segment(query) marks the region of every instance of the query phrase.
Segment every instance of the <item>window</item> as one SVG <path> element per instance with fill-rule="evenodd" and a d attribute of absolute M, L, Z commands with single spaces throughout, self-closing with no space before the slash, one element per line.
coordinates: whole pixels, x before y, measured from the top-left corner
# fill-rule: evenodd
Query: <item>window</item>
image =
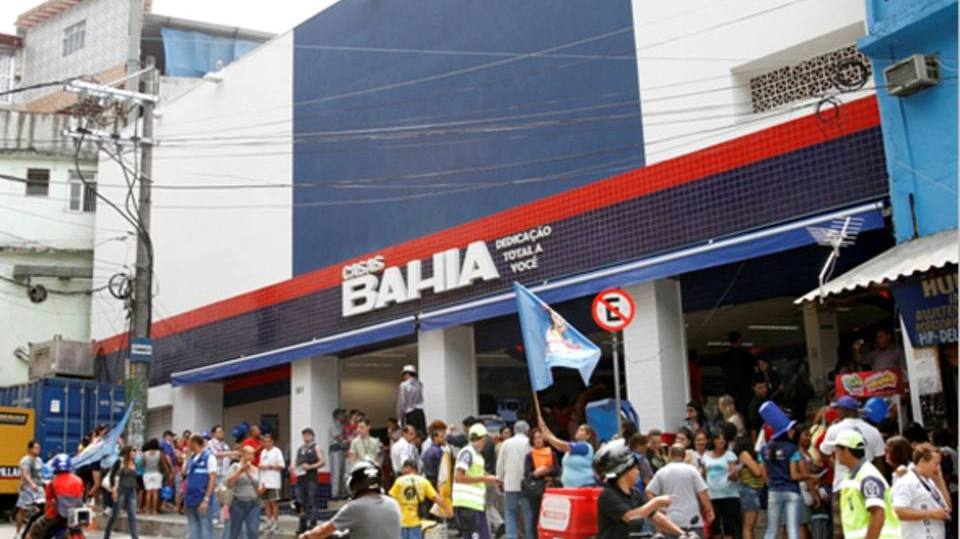
<path fill-rule="evenodd" d="M 83 171 L 83 179 L 86 183 L 86 187 L 75 169 L 70 171 L 69 193 L 68 210 L 78 212 L 94 212 L 96 208 L 96 188 L 95 173 L 87 171 Z"/>
<path fill-rule="evenodd" d="M 750 87 L 753 112 L 758 113 L 774 109 L 781 106 L 817 97 L 834 87 L 834 82 L 838 75 L 838 68 L 846 78 L 865 76 L 869 79 L 871 63 L 854 45 L 813 57 L 805 61 L 781 67 L 750 79 Z M 863 72 L 856 72 L 848 61 L 855 61 L 863 66 Z"/>
<path fill-rule="evenodd" d="M 49 179 L 50 173 L 49 169 L 27 169 L 26 196 L 48 196 L 49 188 Z"/>
<path fill-rule="evenodd" d="M 83 48 L 85 44 L 85 20 L 79 22 L 69 26 L 64 29 L 63 40 L 63 56 L 65 57 Z"/>

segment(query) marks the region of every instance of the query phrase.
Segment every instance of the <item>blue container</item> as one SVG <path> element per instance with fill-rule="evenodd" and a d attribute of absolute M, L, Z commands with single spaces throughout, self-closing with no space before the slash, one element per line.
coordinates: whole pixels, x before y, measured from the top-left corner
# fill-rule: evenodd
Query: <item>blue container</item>
<path fill-rule="evenodd" d="M 588 403 L 586 409 L 587 423 L 593 428 L 601 442 L 609 441 L 617 432 L 617 419 L 615 411 L 615 399 L 604 399 Z M 625 400 L 621 400 L 621 409 L 623 421 L 631 421 L 639 428 L 637 414 L 629 401 Z"/>
<path fill-rule="evenodd" d="M 0 388 L 0 405 L 34 409 L 35 413 L 35 439 L 41 443 L 42 455 L 46 458 L 60 452 L 75 454 L 82 436 L 101 423 L 111 427 L 122 418 L 125 408 L 125 398 L 123 386 L 78 379 L 62 378 L 47 378 L 27 384 Z"/>

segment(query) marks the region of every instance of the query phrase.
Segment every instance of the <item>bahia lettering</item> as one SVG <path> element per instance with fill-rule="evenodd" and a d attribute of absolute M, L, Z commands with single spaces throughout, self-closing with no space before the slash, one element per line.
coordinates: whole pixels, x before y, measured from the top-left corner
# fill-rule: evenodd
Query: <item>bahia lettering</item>
<path fill-rule="evenodd" d="M 420 299 L 423 292 L 442 293 L 470 286 L 477 281 L 489 281 L 501 277 L 484 241 L 477 241 L 468 245 L 461 258 L 461 249 L 451 249 L 437 253 L 432 256 L 433 275 L 426 278 L 422 275 L 422 260 L 413 260 L 406 264 L 406 278 L 398 266 L 383 268 L 383 256 L 378 256 L 359 263 L 344 267 L 342 289 L 342 316 L 348 317 L 384 308 L 392 304 L 398 304 Z M 366 264 L 364 271 L 357 267 Z M 382 270 L 382 276 L 374 274 Z"/>

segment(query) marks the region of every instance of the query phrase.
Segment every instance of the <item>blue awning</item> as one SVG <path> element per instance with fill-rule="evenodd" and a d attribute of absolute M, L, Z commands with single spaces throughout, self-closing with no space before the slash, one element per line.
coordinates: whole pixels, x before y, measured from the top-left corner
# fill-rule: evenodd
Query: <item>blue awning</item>
<path fill-rule="evenodd" d="M 846 217 L 858 217 L 863 219 L 862 231 L 884 228 L 881 202 L 876 202 L 842 210 L 731 237 L 717 240 L 675 251 L 539 285 L 528 286 L 544 301 L 552 303 L 595 294 L 607 288 L 626 286 L 755 258 L 813 244 L 815 240 L 807 228 L 824 225 Z M 426 331 L 470 323 L 476 321 L 510 314 L 516 311 L 513 291 L 420 315 L 420 330 Z"/>
<path fill-rule="evenodd" d="M 401 319 L 379 324 L 249 356 L 242 357 L 210 365 L 173 373 L 171 377 L 171 384 L 175 386 L 214 380 L 218 380 L 312 357 L 327 355 L 351 348 L 375 343 L 413 334 L 416 328 L 414 316 L 408 316 Z"/>
<path fill-rule="evenodd" d="M 542 300 L 553 303 L 590 295 L 611 287 L 620 287 L 673 276 L 793 249 L 814 243 L 814 239 L 807 227 L 828 224 L 834 220 L 849 217 L 863 218 L 862 232 L 883 228 L 882 203 L 876 202 L 713 241 L 679 250 L 530 287 Z M 513 291 L 465 303 L 399 319 L 249 356 L 171 374 L 171 382 L 174 386 L 226 378 L 311 357 L 333 354 L 345 350 L 414 334 L 417 329 L 417 317 L 420 331 L 440 329 L 510 314 L 516 311 Z"/>

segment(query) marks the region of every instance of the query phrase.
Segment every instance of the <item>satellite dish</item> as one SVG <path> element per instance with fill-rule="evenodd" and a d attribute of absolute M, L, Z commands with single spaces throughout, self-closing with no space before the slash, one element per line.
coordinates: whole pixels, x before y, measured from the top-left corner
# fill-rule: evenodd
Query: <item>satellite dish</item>
<path fill-rule="evenodd" d="M 43 285 L 37 284 L 38 285 L 33 285 L 28 288 L 28 297 L 32 303 L 41 303 L 47 299 L 48 295 L 48 291 Z"/>

